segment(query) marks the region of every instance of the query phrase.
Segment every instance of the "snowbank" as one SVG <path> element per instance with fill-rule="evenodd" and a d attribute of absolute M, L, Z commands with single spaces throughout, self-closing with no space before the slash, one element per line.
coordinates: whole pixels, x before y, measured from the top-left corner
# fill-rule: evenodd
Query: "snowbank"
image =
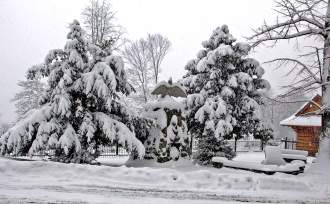
<path fill-rule="evenodd" d="M 36 161 L 17 161 L 0 158 L 0 198 L 5 198 L 11 195 L 15 198 L 29 198 L 31 195 L 38 199 L 48 199 L 55 195 L 59 200 L 64 193 L 68 199 L 75 198 L 74 201 L 84 201 L 84 198 L 93 196 L 108 195 L 110 200 L 113 193 L 118 193 L 123 197 L 129 196 L 142 197 L 147 196 L 159 198 L 165 196 L 181 199 L 185 198 L 194 199 L 232 199 L 259 202 L 269 201 L 282 203 L 289 202 L 308 202 L 313 203 L 329 202 L 330 194 L 329 189 L 324 188 L 324 183 L 317 183 L 312 179 L 304 174 L 297 176 L 287 175 L 278 173 L 272 176 L 243 171 L 224 168 L 225 169 L 219 169 L 196 166 L 186 161 L 178 162 L 183 166 L 179 167 L 171 166 L 161 168 L 159 167 L 146 167 L 136 168 L 123 166 L 119 167 L 99 166 Z"/>

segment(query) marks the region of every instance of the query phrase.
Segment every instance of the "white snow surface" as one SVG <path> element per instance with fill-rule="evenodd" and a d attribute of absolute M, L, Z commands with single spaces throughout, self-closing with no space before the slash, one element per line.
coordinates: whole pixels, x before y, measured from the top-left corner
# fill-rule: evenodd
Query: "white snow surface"
<path fill-rule="evenodd" d="M 18 161 L 0 158 L 0 200 L 7 201 L 47 203 L 45 202 L 69 202 L 104 203 L 193 203 L 238 203 L 242 202 L 261 203 L 330 203 L 329 178 L 323 178 L 328 172 L 312 171 L 296 176 L 277 173 L 272 176 L 245 171 L 223 168 L 219 169 L 194 165 L 191 161 L 182 159 L 177 162 L 172 161 L 164 164 L 160 164 L 150 161 L 134 161 L 130 167 L 124 166 L 116 167 L 75 164 L 68 164 L 40 161 Z M 253 158 L 258 158 L 263 154 L 255 153 L 246 156 Z M 136 167 L 140 164 L 144 167 Z"/>
<path fill-rule="evenodd" d="M 212 160 L 212 162 L 222 163 L 225 166 L 236 168 L 240 168 L 254 170 L 265 171 L 263 172 L 275 171 L 286 172 L 299 171 L 299 164 L 292 163 L 278 166 L 279 165 L 267 165 L 256 162 L 236 161 L 228 160 L 227 158 L 223 157 L 213 157 Z"/>
<path fill-rule="evenodd" d="M 315 115 L 297 116 L 293 115 L 285 119 L 280 122 L 280 125 L 291 126 L 315 126 L 320 127 L 321 125 L 321 116 L 319 115 Z"/>
<path fill-rule="evenodd" d="M 266 146 L 265 149 L 265 161 L 264 159 L 263 164 L 272 165 L 285 165 L 286 163 L 283 158 L 282 153 L 280 147 L 276 146 Z"/>
<path fill-rule="evenodd" d="M 300 150 L 285 149 L 281 149 L 282 154 L 288 154 L 301 155 L 307 157 L 308 155 L 308 151 Z"/>
<path fill-rule="evenodd" d="M 152 110 L 156 108 L 167 109 L 172 110 L 176 110 L 183 111 L 184 108 L 182 104 L 178 102 L 170 96 L 160 97 L 157 101 L 153 102 L 151 102 L 147 104 L 144 106 L 146 110 Z"/>

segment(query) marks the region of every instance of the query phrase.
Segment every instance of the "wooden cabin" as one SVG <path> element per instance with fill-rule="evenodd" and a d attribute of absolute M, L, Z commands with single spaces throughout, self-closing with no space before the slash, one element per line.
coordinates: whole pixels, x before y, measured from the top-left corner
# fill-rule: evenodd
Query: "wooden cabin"
<path fill-rule="evenodd" d="M 294 130 L 296 134 L 295 149 L 308 151 L 309 156 L 314 156 L 318 152 L 319 144 L 319 140 L 321 129 L 321 115 L 318 115 L 317 113 L 321 104 L 321 95 L 317 95 L 313 97 L 312 101 L 306 103 L 295 113 L 291 116 L 281 121 L 280 125 L 284 126 L 288 126 Z"/>

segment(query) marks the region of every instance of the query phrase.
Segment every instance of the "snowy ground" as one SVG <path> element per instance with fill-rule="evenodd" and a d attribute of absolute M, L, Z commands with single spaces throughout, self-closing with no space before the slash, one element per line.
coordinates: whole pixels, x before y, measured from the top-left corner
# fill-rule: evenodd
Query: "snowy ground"
<path fill-rule="evenodd" d="M 283 174 L 267 175 L 225 168 L 219 169 L 196 166 L 185 160 L 177 163 L 172 162 L 165 165 L 145 164 L 150 167 L 136 167 L 118 166 L 126 160 L 123 156 L 118 159 L 100 158 L 109 165 L 114 162 L 117 167 L 107 166 L 97 166 L 74 164 L 66 164 L 43 161 L 18 161 L 0 158 L 0 203 L 7 202 L 23 202 L 46 203 L 50 202 L 69 203 L 73 202 L 98 203 L 165 203 L 216 204 L 238 204 L 246 202 L 257 203 L 330 203 L 329 176 L 324 177 L 320 172 L 313 172 L 307 169 L 306 173 L 296 176 Z M 236 160 L 249 158 L 254 161 L 263 159 L 262 153 L 245 153 L 237 156 Z M 137 166 L 133 162 L 131 165 Z"/>

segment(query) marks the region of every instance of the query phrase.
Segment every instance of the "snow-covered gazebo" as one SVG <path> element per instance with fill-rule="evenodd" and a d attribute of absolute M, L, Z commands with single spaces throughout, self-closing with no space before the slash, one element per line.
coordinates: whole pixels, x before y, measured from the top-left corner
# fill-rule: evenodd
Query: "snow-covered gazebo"
<path fill-rule="evenodd" d="M 311 101 L 306 103 L 295 113 L 291 116 L 281 121 L 279 125 L 291 127 L 295 131 L 296 135 L 296 149 L 308 151 L 309 155 L 314 156 L 318 151 L 319 138 L 321 129 L 321 115 L 317 115 L 321 102 L 321 96 L 316 94 Z"/>

